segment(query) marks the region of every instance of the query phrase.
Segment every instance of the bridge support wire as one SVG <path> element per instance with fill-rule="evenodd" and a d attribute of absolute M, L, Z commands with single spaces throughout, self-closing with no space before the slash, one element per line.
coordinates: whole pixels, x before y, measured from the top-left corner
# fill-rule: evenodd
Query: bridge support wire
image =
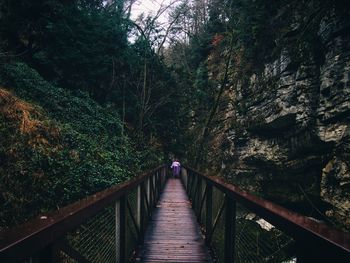
<path fill-rule="evenodd" d="M 233 263 L 284 262 L 321 262 L 326 258 L 335 262 L 350 262 L 350 238 L 349 234 L 341 232 L 303 216 L 292 212 L 282 207 L 240 190 L 237 186 L 228 183 L 224 180 L 217 177 L 207 176 L 187 167 L 183 167 L 181 177 L 193 205 L 198 220 L 201 225 L 206 238 L 206 244 L 211 247 L 212 251 L 218 262 Z M 206 185 L 204 192 L 199 189 L 202 185 Z"/>

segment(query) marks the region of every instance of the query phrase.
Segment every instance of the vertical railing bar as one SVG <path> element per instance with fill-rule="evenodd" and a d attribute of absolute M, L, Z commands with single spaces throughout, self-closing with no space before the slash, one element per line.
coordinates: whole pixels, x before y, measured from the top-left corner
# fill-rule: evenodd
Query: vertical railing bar
<path fill-rule="evenodd" d="M 152 214 L 153 206 L 153 181 L 152 183 L 153 179 L 153 174 L 148 180 L 149 196 L 149 200 L 148 198 L 149 202 L 150 214 Z"/>
<path fill-rule="evenodd" d="M 157 182 L 158 190 L 158 195 L 157 200 L 159 200 L 161 194 L 162 186 L 162 174 L 163 173 L 159 172 L 158 177 L 158 184 Z"/>
<path fill-rule="evenodd" d="M 163 167 L 161 171 L 160 180 L 160 185 L 161 183 L 160 187 L 160 191 L 161 193 L 163 188 L 165 176 L 165 168 Z"/>
<path fill-rule="evenodd" d="M 159 191 L 160 193 L 159 188 L 159 171 L 158 171 L 155 178 L 155 182 L 156 196 L 156 202 L 159 198 Z"/>
<path fill-rule="evenodd" d="M 155 204 L 158 199 L 158 187 L 157 183 L 158 179 L 158 173 L 157 171 L 154 177 L 154 185 L 155 199 Z"/>
<path fill-rule="evenodd" d="M 157 172 L 153 178 L 154 190 L 154 198 L 155 196 L 154 201 L 154 206 L 155 206 L 157 199 L 157 195 L 158 195 L 157 191 L 157 187 L 156 183 L 157 179 L 157 174 L 158 174 Z"/>
<path fill-rule="evenodd" d="M 225 263 L 234 263 L 235 240 L 236 231 L 236 202 L 231 198 L 227 195 L 225 195 L 226 210 L 225 213 L 225 222 L 224 253 Z"/>
<path fill-rule="evenodd" d="M 140 232 L 139 228 L 137 224 L 137 222 L 133 214 L 133 212 L 130 204 L 128 200 L 126 202 L 128 211 L 133 223 L 137 233 L 137 240 L 139 240 L 140 236 Z"/>
<path fill-rule="evenodd" d="M 141 186 L 142 187 L 145 200 L 145 205 L 146 203 L 148 217 L 150 217 L 151 214 L 149 202 L 147 195 L 147 189 L 143 189 L 145 188 L 143 183 Z"/>
<path fill-rule="evenodd" d="M 138 242 L 138 238 L 137 229 L 135 234 L 133 230 L 132 232 L 132 226 L 131 228 L 130 220 L 127 220 L 127 225 L 129 230 L 128 232 L 135 242 L 136 243 Z M 134 221 L 133 223 L 134 227 L 135 227 Z M 127 249 L 126 251 L 128 251 Z"/>
<path fill-rule="evenodd" d="M 154 181 L 155 175 L 156 174 L 152 175 L 151 180 L 151 184 L 152 198 L 151 209 L 153 210 L 156 198 L 155 188 Z"/>
<path fill-rule="evenodd" d="M 162 190 L 165 186 L 165 184 L 168 178 L 166 166 L 165 168 L 164 166 L 163 170 L 162 179 L 163 177 L 162 188 Z"/>
<path fill-rule="evenodd" d="M 151 215 L 151 198 L 150 183 L 150 178 L 147 179 L 146 187 L 146 191 L 148 203 L 148 212 L 150 218 Z"/>
<path fill-rule="evenodd" d="M 195 210 L 197 205 L 197 198 L 196 200 L 197 194 L 197 187 L 194 187 L 194 192 L 192 202 L 193 209 Z M 193 181 L 193 185 L 197 184 L 195 185 L 197 185 L 199 178 L 199 176 L 198 175 L 194 176 L 197 178 L 195 178 L 196 182 L 194 183 Z"/>
<path fill-rule="evenodd" d="M 226 199 L 224 199 L 220 208 L 216 217 L 214 221 L 214 224 L 213 224 L 211 232 L 210 232 L 208 237 L 208 241 L 210 244 L 212 236 L 215 230 L 222 213 L 225 207 Z"/>
<path fill-rule="evenodd" d="M 151 183 L 151 177 L 149 177 L 147 181 L 147 190 L 149 205 L 150 210 L 152 206 L 152 198 Z M 152 212 L 150 211 L 149 211 L 150 213 Z"/>
<path fill-rule="evenodd" d="M 205 214 L 206 234 L 206 241 L 211 242 L 217 227 L 221 222 L 223 212 L 225 209 L 224 228 L 224 262 L 234 262 L 235 258 L 235 250 L 239 243 L 239 235 L 236 235 L 236 222 L 237 204 L 232 197 L 230 191 L 235 191 L 230 188 L 225 190 L 225 185 L 216 182 L 208 177 L 202 176 L 198 173 L 189 171 L 186 175 L 186 181 L 183 185 L 188 185 L 186 189 L 192 199 L 194 211 L 199 209 L 198 216 L 198 221 L 201 221 Z M 146 218 L 145 214 L 151 215 L 153 206 L 155 206 L 161 194 L 163 184 L 165 184 L 166 179 L 163 175 L 163 170 L 158 169 L 153 175 L 147 175 L 145 180 L 137 186 L 137 216 L 132 210 L 127 194 L 123 194 L 115 203 L 115 236 L 116 242 L 115 246 L 117 262 L 127 262 L 128 258 L 127 252 L 129 248 L 126 241 L 129 236 L 129 230 L 128 225 L 134 224 L 139 241 L 143 239 Z M 314 260 L 314 255 L 315 251 L 312 251 L 304 237 L 295 237 L 296 242 L 297 262 L 310 262 L 310 259 Z M 61 246 L 58 251 L 56 247 L 58 243 L 54 242 L 34 256 L 33 260 L 49 260 L 56 263 L 60 255 L 59 251 L 64 251 Z M 216 195 L 213 195 L 213 185 L 218 185 L 218 189 L 223 189 L 222 192 L 225 192 L 224 199 L 213 224 L 213 207 Z M 88 244 L 88 251 L 92 251 L 93 246 Z M 101 223 L 101 220 L 96 220 L 93 224 Z M 129 220 L 126 209 L 129 213 L 132 220 Z M 252 243 L 243 243 L 248 247 Z M 258 203 L 263 209 L 267 209 L 264 206 Z M 204 201 L 206 204 L 204 213 Z M 203 182 L 206 183 L 203 188 Z M 322 254 L 323 250 L 321 250 L 320 255 Z"/>
<path fill-rule="evenodd" d="M 52 250 L 53 255 L 52 262 L 53 263 L 59 263 L 60 261 L 60 253 L 59 255 L 60 249 L 61 241 L 57 241 L 53 243 Z"/>
<path fill-rule="evenodd" d="M 190 192 L 191 199 L 193 199 L 194 186 L 195 184 L 196 177 L 194 173 L 192 173 L 191 187 Z"/>
<path fill-rule="evenodd" d="M 155 204 L 157 203 L 159 191 L 157 190 L 159 190 L 158 183 L 158 171 L 155 177 L 154 178 L 155 183 L 154 181 L 155 195 L 156 198 L 155 199 Z"/>
<path fill-rule="evenodd" d="M 186 190 L 189 196 L 190 182 L 191 179 L 190 175 L 190 171 L 186 171 L 187 177 L 187 185 Z"/>
<path fill-rule="evenodd" d="M 206 184 L 203 196 L 201 201 L 199 210 L 198 221 L 201 222 L 201 216 L 202 210 L 206 196 L 207 192 L 207 186 Z"/>
<path fill-rule="evenodd" d="M 144 184 L 143 182 L 139 185 L 139 189 L 140 195 L 139 194 L 140 201 L 139 205 L 140 205 L 139 209 L 140 213 L 140 219 L 139 223 L 140 229 L 140 243 L 143 243 L 144 239 L 145 225 L 145 204 L 146 200 L 143 198 L 145 197 L 144 190 Z"/>
<path fill-rule="evenodd" d="M 185 168 L 181 168 L 180 173 L 181 180 L 184 187 L 187 193 L 188 188 L 186 187 L 188 187 L 187 180 L 187 170 Z"/>
<path fill-rule="evenodd" d="M 191 182 L 190 187 L 189 194 L 191 201 L 193 198 L 193 192 L 194 184 L 195 176 L 192 172 L 191 174 Z"/>
<path fill-rule="evenodd" d="M 120 221 L 120 237 L 119 235 L 120 241 L 120 262 L 123 263 L 127 262 L 127 258 L 126 251 L 127 247 L 126 246 L 126 229 L 127 225 L 126 208 L 127 197 L 128 196 L 124 195 L 120 197 L 120 215 L 119 213 Z"/>
<path fill-rule="evenodd" d="M 152 177 L 151 176 L 149 180 L 150 186 L 150 208 L 153 209 L 154 200 L 154 196 L 153 181 L 153 174 Z"/>
<path fill-rule="evenodd" d="M 162 172 L 160 172 L 159 174 L 158 183 L 159 193 L 158 200 L 161 194 L 162 188 Z"/>
<path fill-rule="evenodd" d="M 153 203 L 154 201 L 153 206 L 154 206 L 156 202 L 158 193 L 157 192 L 157 186 L 156 184 L 158 172 L 156 172 L 153 177 L 153 186 L 154 198 Z"/>
<path fill-rule="evenodd" d="M 154 178 L 154 184 L 155 198 L 155 205 L 156 205 L 158 198 L 158 193 L 159 195 L 157 182 L 158 178 L 158 172 L 157 172 Z"/>
<path fill-rule="evenodd" d="M 202 192 L 202 188 L 201 186 L 202 182 L 202 178 L 198 175 L 197 174 L 198 178 L 196 186 L 197 191 L 196 202 L 197 217 L 199 216 L 199 212 L 198 210 L 200 205 Z"/>
<path fill-rule="evenodd" d="M 198 178 L 197 174 L 195 174 L 193 175 L 192 190 L 193 200 L 195 200 L 196 192 L 197 188 L 196 190 L 196 185 Z"/>
<path fill-rule="evenodd" d="M 193 182 L 193 177 L 192 173 L 189 172 L 188 174 L 189 178 L 189 185 L 188 194 L 190 198 L 191 199 L 192 199 L 191 192 L 192 192 Z"/>
<path fill-rule="evenodd" d="M 116 249 L 116 262 L 119 263 L 121 262 L 120 255 L 121 248 L 120 245 L 120 216 L 120 200 L 118 199 L 115 203 L 115 234 L 116 246 L 115 251 Z"/>
<path fill-rule="evenodd" d="M 31 260 L 33 260 L 36 262 L 47 262 L 58 263 L 59 261 L 59 241 L 57 241 L 49 245 L 38 253 L 38 254 L 33 257 L 31 257 Z"/>
<path fill-rule="evenodd" d="M 163 183 L 162 188 L 164 188 L 167 180 L 168 178 L 168 172 L 165 166 L 163 169 Z"/>
<path fill-rule="evenodd" d="M 210 243 L 209 235 L 212 231 L 212 198 L 213 188 L 209 181 L 206 181 L 207 192 L 206 203 L 206 220 L 205 224 L 206 230 L 206 244 L 209 245 Z"/>
<path fill-rule="evenodd" d="M 141 228 L 141 220 L 142 222 L 141 214 L 142 198 L 141 189 L 141 185 L 142 183 L 137 186 L 137 199 L 136 210 L 137 208 L 136 217 L 138 226 Z"/>

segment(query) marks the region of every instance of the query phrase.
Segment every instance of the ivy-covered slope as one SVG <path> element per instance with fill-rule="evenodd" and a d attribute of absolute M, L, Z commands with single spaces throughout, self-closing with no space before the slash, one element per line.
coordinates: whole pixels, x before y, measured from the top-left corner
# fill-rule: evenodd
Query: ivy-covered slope
<path fill-rule="evenodd" d="M 9 227 L 22 222 L 42 212 L 53 210 L 126 179 L 136 173 L 139 168 L 139 159 L 128 138 L 122 134 L 122 123 L 116 111 L 110 108 L 100 106 L 85 93 L 79 92 L 72 92 L 53 85 L 46 81 L 33 69 L 23 63 L 4 64 L 0 70 L 0 194 L 0 228 Z"/>

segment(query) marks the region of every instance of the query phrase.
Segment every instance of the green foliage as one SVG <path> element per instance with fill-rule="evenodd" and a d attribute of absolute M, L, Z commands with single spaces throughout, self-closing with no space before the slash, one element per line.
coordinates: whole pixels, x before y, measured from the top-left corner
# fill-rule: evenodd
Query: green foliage
<path fill-rule="evenodd" d="M 38 105 L 45 116 L 38 117 L 44 130 L 43 138 L 49 142 L 37 146 L 32 144 L 30 138 L 19 130 L 18 123 L 9 121 L 5 114 L 1 115 L 0 130 L 2 143 L 0 148 L 1 164 L 0 174 L 2 198 L 0 203 L 2 204 L 0 217 L 2 227 L 15 224 L 33 216 L 42 211 L 51 210 L 130 178 L 133 174 L 139 171 L 138 155 L 134 151 L 129 139 L 121 134 L 122 123 L 116 111 L 110 108 L 101 107 L 85 93 L 80 92 L 75 94 L 71 92 L 52 85 L 46 81 L 34 70 L 23 63 L 5 64 L 1 71 L 2 84 L 13 88 L 14 92 L 34 105 Z M 54 127 L 57 131 L 56 135 L 49 131 Z M 24 216 L 17 217 L 18 213 Z"/>
<path fill-rule="evenodd" d="M 179 156 L 183 146 L 182 134 L 186 128 L 186 111 L 181 108 L 183 91 L 178 88 L 174 76 L 154 50 L 153 43 L 161 38 L 157 35 L 148 38 L 140 37 L 134 44 L 128 43 L 128 35 L 132 27 L 124 6 L 124 0 L 107 1 L 99 0 L 89 1 L 85 0 L 69 1 L 43 0 L 38 1 L 20 0 L 5 0 L 0 3 L 0 89 L 5 97 L 0 99 L 0 107 L 4 108 L 0 116 L 0 178 L 1 202 L 0 227 L 8 227 L 24 221 L 42 212 L 54 209 L 129 178 L 140 171 L 159 164 L 164 160 L 164 153 L 176 152 Z M 10 114 L 7 99 L 13 103 Z M 6 90 L 1 87 L 11 88 L 13 95 Z M 159 33 L 152 25 L 151 32 Z"/>
<path fill-rule="evenodd" d="M 252 1 L 241 1 L 234 1 L 232 8 L 233 13 L 230 19 L 230 22 L 237 37 L 238 43 L 237 42 L 238 48 L 242 47 L 244 50 L 244 58 L 248 61 L 246 62 L 254 61 L 254 67 L 259 67 L 264 61 L 266 57 L 271 55 L 271 50 L 275 48 L 274 37 L 275 30 L 272 25 L 274 21 L 271 19 L 275 16 L 278 9 L 278 4 L 272 4 L 267 1 L 262 0 Z"/>
<path fill-rule="evenodd" d="M 48 59 L 45 61 L 41 60 L 37 61 L 41 72 L 55 80 L 63 87 L 78 88 L 87 91 L 95 98 L 100 101 L 105 101 L 109 90 L 115 88 L 111 82 L 114 77 L 118 82 L 118 75 L 112 75 L 116 72 L 121 73 L 123 65 L 127 62 L 124 57 L 127 46 L 125 27 L 120 13 L 114 9 L 102 9 L 80 8 L 74 6 L 64 9 L 62 16 L 56 21 L 49 21 L 46 27 L 45 37 L 41 41 L 44 43 L 50 42 L 50 45 L 45 45 L 41 52 Z"/>
<path fill-rule="evenodd" d="M 73 89 L 78 89 L 86 91 L 94 98 L 101 102 L 105 102 L 111 90 L 116 89 L 116 82 L 120 79 L 116 72 L 122 73 L 126 64 L 127 42 L 127 21 L 123 16 L 122 1 L 117 1 L 112 5 L 104 5 L 102 0 L 90 1 L 74 1 L 70 3 L 63 3 L 59 1 L 48 0 L 34 1 L 21 1 L 15 0 L 1 6 L 0 27 L 0 37 L 5 40 L 6 49 L 13 53 L 23 55 L 27 63 L 33 66 L 45 79 L 53 81 L 63 87 Z"/>
<path fill-rule="evenodd" d="M 129 33 L 132 29 L 132 23 L 128 20 L 126 10 L 123 6 L 125 1 L 121 0 L 110 1 L 111 5 L 102 0 L 86 1 L 79 0 L 70 2 L 50 0 L 32 1 L 24 1 L 14 0 L 0 6 L 0 36 L 4 41 L 4 49 L 9 52 L 5 56 L 10 62 L 15 57 L 37 71 L 45 80 L 50 82 L 58 91 L 60 88 L 73 90 L 75 96 L 83 99 L 76 101 L 57 100 L 53 103 L 48 99 L 43 107 L 51 107 L 57 119 L 74 120 L 79 129 L 90 129 L 89 134 L 103 136 L 103 129 L 97 125 L 93 128 L 82 124 L 96 121 L 82 118 L 78 118 L 80 109 L 89 111 L 88 106 L 81 104 L 84 100 L 84 92 L 89 94 L 91 98 L 103 105 L 108 105 L 112 111 L 118 112 L 127 129 L 123 133 L 128 133 L 133 138 L 138 149 L 153 151 L 152 147 L 167 144 L 172 137 L 174 125 L 173 119 L 177 118 L 177 113 L 169 110 L 173 103 L 169 97 L 177 92 L 177 86 L 170 71 L 156 54 L 152 45 L 154 40 L 151 36 L 147 39 L 140 37 L 132 44 L 127 41 Z M 28 90 L 24 97 L 38 96 L 33 91 Z M 60 111 L 69 104 L 73 104 L 70 112 Z M 21 69 L 18 68 L 18 76 L 16 81 L 22 81 Z M 148 30 L 158 33 L 157 28 L 152 24 Z M 151 24 L 152 18 L 148 17 L 146 22 Z M 101 120 L 106 126 L 109 119 Z M 49 94 L 54 97 L 60 95 L 54 94 Z M 93 115 L 92 119 L 100 117 Z M 155 144 L 154 137 L 158 140 Z"/>
<path fill-rule="evenodd" d="M 211 149 L 212 145 L 218 145 L 219 132 L 223 130 L 226 123 L 219 109 L 230 109 L 233 105 L 235 111 L 241 116 L 246 115 L 249 107 L 244 102 L 244 97 L 251 95 L 248 89 L 252 74 L 256 76 L 263 76 L 266 65 L 286 57 L 291 60 L 285 70 L 290 70 L 297 67 L 301 64 L 315 63 L 321 65 L 324 58 L 325 50 L 329 47 L 320 39 L 327 37 L 327 26 L 322 23 L 322 19 L 336 15 L 344 21 L 349 17 L 349 9 L 344 0 L 281 1 L 270 2 L 265 0 L 208 0 L 206 5 L 201 1 L 182 1 L 180 8 L 174 10 L 172 18 L 182 11 L 181 17 L 174 30 L 175 34 L 186 35 L 179 41 L 176 36 L 167 54 L 167 61 L 175 70 L 177 82 L 182 84 L 184 99 L 188 108 L 189 118 L 189 137 L 197 143 L 204 136 L 202 144 L 195 143 L 187 150 L 187 155 L 197 152 L 196 158 L 203 161 L 201 167 L 214 167 L 205 158 L 211 154 L 216 155 L 219 148 Z M 262 90 L 270 89 L 272 93 L 279 75 L 274 78 L 262 79 L 258 85 Z M 209 126 L 210 132 L 204 133 L 205 125 Z M 206 120 L 214 119 L 207 125 Z M 207 144 L 202 146 L 198 150 L 194 149 L 203 144 Z M 236 94 L 236 98 L 226 94 Z M 197 156 L 200 152 L 202 159 Z M 227 74 L 225 79 L 226 68 Z"/>

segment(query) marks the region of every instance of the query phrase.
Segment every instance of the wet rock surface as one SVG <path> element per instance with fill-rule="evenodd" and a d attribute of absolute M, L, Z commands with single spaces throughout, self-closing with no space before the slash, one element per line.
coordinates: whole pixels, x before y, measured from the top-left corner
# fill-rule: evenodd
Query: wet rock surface
<path fill-rule="evenodd" d="M 224 125 L 225 132 L 223 137 L 215 137 L 214 149 L 221 149 L 222 155 L 211 160 L 220 167 L 222 175 L 244 188 L 310 216 L 318 217 L 323 220 L 330 221 L 344 229 L 350 229 L 350 73 L 350 26 L 345 17 L 339 17 L 332 11 L 323 18 L 318 31 L 324 53 L 324 59 L 316 62 L 307 57 L 297 65 L 292 65 L 292 56 L 287 49 L 281 51 L 280 58 L 271 63 L 266 64 L 261 72 L 252 74 L 245 83 L 238 83 L 225 94 L 229 100 L 221 118 L 227 120 Z"/>

